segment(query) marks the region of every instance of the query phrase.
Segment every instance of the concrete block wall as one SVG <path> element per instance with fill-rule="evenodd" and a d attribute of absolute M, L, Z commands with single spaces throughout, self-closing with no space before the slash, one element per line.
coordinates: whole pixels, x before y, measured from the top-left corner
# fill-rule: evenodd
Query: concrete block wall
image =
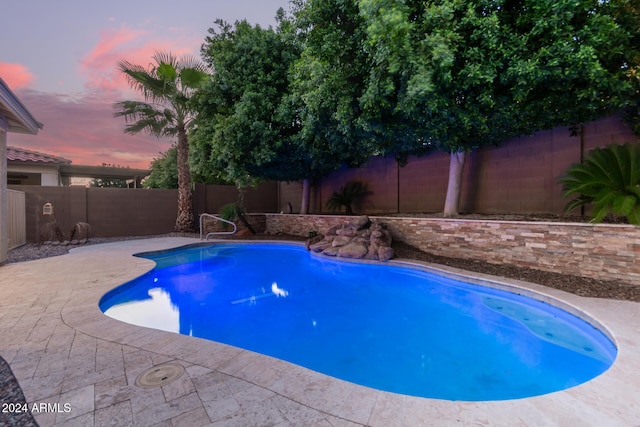
<path fill-rule="evenodd" d="M 502 221 L 429 218 L 371 216 L 388 224 L 394 238 L 412 245 L 426 252 L 443 256 L 472 259 L 498 264 L 505 264 L 603 280 L 617 280 L 640 286 L 640 228 L 631 225 Z M 266 233 L 287 233 L 306 237 L 309 231 L 324 233 L 332 226 L 346 223 L 353 218 L 348 216 L 296 215 L 266 214 Z"/>
<path fill-rule="evenodd" d="M 573 163 L 578 163 L 589 150 L 613 143 L 640 142 L 640 138 L 634 135 L 618 116 L 610 116 L 585 124 L 582 136 L 572 136 L 568 126 L 561 127 L 511 139 L 496 147 L 484 147 L 469 153 L 464 170 L 459 210 L 464 213 L 487 213 L 562 214 L 567 203 L 558 180 Z M 328 213 L 326 202 L 330 196 L 348 181 L 359 180 L 367 183 L 371 194 L 355 207 L 356 212 L 372 214 L 441 212 L 444 207 L 449 168 L 449 153 L 435 152 L 420 157 L 410 156 L 405 166 L 400 168 L 393 157 L 373 158 L 361 168 L 355 169 L 344 168 L 320 180 L 312 197 L 311 213 Z M 280 199 L 282 203 L 291 202 L 296 213 L 300 211 L 300 183 L 280 184 Z"/>

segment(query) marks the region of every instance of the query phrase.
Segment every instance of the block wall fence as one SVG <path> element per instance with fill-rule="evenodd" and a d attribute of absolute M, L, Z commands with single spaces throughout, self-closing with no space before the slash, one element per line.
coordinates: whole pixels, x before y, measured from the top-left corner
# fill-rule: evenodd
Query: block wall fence
<path fill-rule="evenodd" d="M 387 224 L 394 239 L 405 242 L 426 252 L 447 257 L 464 258 L 499 264 L 505 264 L 603 280 L 615 280 L 640 286 L 640 228 L 630 225 L 508 221 L 402 217 L 371 216 L 371 218 Z M 286 233 L 306 237 L 311 230 L 323 235 L 331 226 L 347 223 L 353 217 L 337 216 L 282 214 L 266 214 L 265 232 L 269 234 Z"/>
<path fill-rule="evenodd" d="M 483 147 L 470 153 L 465 164 L 460 202 L 461 213 L 508 214 L 562 214 L 567 203 L 558 180 L 573 163 L 579 163 L 589 150 L 613 143 L 640 142 L 639 138 L 615 115 L 584 124 L 582 136 L 572 136 L 567 126 L 511 139 L 498 146 Z M 411 156 L 404 167 L 400 167 L 394 158 L 373 158 L 361 168 L 355 169 L 344 168 L 319 181 L 313 190 L 311 213 L 329 213 L 326 207 L 326 201 L 348 181 L 362 181 L 368 184 L 370 194 L 354 207 L 357 212 L 380 215 L 394 213 L 431 213 L 443 211 L 449 168 L 449 155 L 440 151 L 420 157 Z M 302 183 L 280 183 L 280 207 L 291 202 L 294 212 L 300 212 Z"/>
<path fill-rule="evenodd" d="M 41 243 L 40 231 L 42 226 L 52 218 L 42 214 L 44 203 L 52 203 L 55 221 L 60 227 L 65 239 L 69 238 L 72 227 L 78 222 L 90 223 L 91 228 L 90 237 L 148 236 L 173 232 L 177 214 L 177 189 L 142 189 L 63 187 L 44 187 L 32 185 L 22 185 L 9 188 L 25 193 L 25 210 L 26 238 L 28 243 Z M 197 184 L 194 193 L 194 214 L 197 222 L 198 215 L 203 212 L 216 213 L 223 205 L 237 201 L 239 196 L 235 186 L 212 185 L 203 185 Z M 246 191 L 244 198 L 247 209 L 253 212 L 277 212 L 277 182 L 260 184 L 257 188 Z"/>

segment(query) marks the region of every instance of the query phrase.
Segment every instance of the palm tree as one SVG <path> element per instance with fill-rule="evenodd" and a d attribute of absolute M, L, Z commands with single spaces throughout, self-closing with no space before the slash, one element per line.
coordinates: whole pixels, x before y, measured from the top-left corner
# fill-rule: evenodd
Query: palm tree
<path fill-rule="evenodd" d="M 600 222 L 609 214 L 626 217 L 630 224 L 640 225 L 640 145 L 633 143 L 627 143 L 622 145 L 614 144 L 591 150 L 582 164 L 578 163 L 571 166 L 559 181 L 563 184 L 564 196 L 579 195 L 569 202 L 565 208 L 567 212 L 583 205 L 592 205 L 593 209 L 591 222 Z"/>
<path fill-rule="evenodd" d="M 124 101 L 116 103 L 116 117 L 124 116 L 127 123 L 125 133 L 134 134 L 144 131 L 158 137 L 162 136 L 177 137 L 178 199 L 178 214 L 175 225 L 175 231 L 185 232 L 194 230 L 191 181 L 189 163 L 189 149 L 187 133 L 195 118 L 196 112 L 189 104 L 190 96 L 210 77 L 206 65 L 192 56 L 177 57 L 168 52 L 155 52 L 152 58 L 154 62 L 147 68 L 123 60 L 118 63 L 119 70 L 126 75 L 129 85 L 144 96 L 144 101 Z"/>

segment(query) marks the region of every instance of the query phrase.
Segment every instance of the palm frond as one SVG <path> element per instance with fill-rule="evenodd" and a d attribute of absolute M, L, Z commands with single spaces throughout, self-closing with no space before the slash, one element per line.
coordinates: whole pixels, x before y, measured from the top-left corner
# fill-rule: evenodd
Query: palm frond
<path fill-rule="evenodd" d="M 331 197 L 327 200 L 326 204 L 327 208 L 333 211 L 339 210 L 344 206 L 348 215 L 353 214 L 352 206 L 355 201 L 369 194 L 367 187 L 367 184 L 359 181 L 348 181 L 338 192 L 334 192 Z"/>
<path fill-rule="evenodd" d="M 563 185 L 564 197 L 579 195 L 565 206 L 566 213 L 582 205 L 593 205 L 592 222 L 600 222 L 609 214 L 625 217 L 630 223 L 639 224 L 640 208 L 640 145 L 631 143 L 621 145 L 612 144 L 606 147 L 593 149 L 588 154 L 582 164 L 573 164 L 559 180 Z"/>

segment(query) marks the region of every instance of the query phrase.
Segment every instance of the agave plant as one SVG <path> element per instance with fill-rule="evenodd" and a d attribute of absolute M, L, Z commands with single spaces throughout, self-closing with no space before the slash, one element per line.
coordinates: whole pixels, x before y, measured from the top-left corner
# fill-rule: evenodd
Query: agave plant
<path fill-rule="evenodd" d="M 367 187 L 367 184 L 359 181 L 349 181 L 338 191 L 333 193 L 326 203 L 327 208 L 333 211 L 340 210 L 344 205 L 347 215 L 352 215 L 353 211 L 352 206 L 355 201 L 369 194 Z"/>
<path fill-rule="evenodd" d="M 565 197 L 579 195 L 567 204 L 565 211 L 568 212 L 583 205 L 591 205 L 593 209 L 591 222 L 600 222 L 609 214 L 625 217 L 629 223 L 640 225 L 640 144 L 627 143 L 622 145 L 612 144 L 605 147 L 591 150 L 582 164 L 573 164 L 559 181 L 562 183 Z"/>

